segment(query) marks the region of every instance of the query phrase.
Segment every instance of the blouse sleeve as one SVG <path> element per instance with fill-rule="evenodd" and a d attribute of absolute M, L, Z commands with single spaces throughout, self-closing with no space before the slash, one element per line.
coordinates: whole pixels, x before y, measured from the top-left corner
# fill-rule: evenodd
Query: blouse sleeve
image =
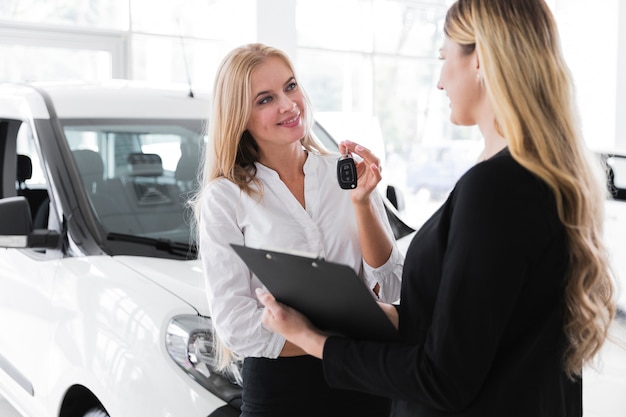
<path fill-rule="evenodd" d="M 241 197 L 237 187 L 218 180 L 208 185 L 201 203 L 201 212 L 199 228 L 199 245 L 212 321 L 220 340 L 230 349 L 238 355 L 274 358 L 278 356 L 285 342 L 283 337 L 266 329 L 261 322 L 262 307 L 258 302 L 254 292 L 251 272 L 230 246 L 231 243 L 243 245 L 244 239 L 237 221 L 238 202 Z"/>
<path fill-rule="evenodd" d="M 382 198 L 378 192 L 374 193 L 376 210 L 379 220 L 384 226 L 393 243 L 392 250 L 389 258 L 386 263 L 377 268 L 372 267 L 363 260 L 364 272 L 364 278 L 368 288 L 372 288 L 378 283 L 380 286 L 379 299 L 384 302 L 391 303 L 396 302 L 400 299 L 401 282 L 404 257 L 397 246 L 386 212 Z"/>

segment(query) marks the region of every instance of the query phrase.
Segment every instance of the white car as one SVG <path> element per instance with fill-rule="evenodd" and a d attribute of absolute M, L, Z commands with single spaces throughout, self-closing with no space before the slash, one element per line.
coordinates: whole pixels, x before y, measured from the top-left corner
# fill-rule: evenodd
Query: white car
<path fill-rule="evenodd" d="M 626 205 L 626 152 L 606 151 L 597 153 L 605 163 L 607 168 L 608 185 L 611 196 L 605 206 L 605 240 L 610 253 L 610 258 L 615 276 L 618 313 L 619 318 L 626 321 Z"/>
<path fill-rule="evenodd" d="M 225 373 L 214 372 L 211 345 L 212 330 L 201 265 L 191 238 L 190 211 L 184 202 L 194 188 L 209 106 L 208 96 L 185 88 L 167 89 L 123 81 L 100 84 L 0 84 L 0 393 L 25 417 L 218 417 L 238 416 L 241 399 L 237 362 Z M 401 222 L 391 206 L 388 213 L 397 237 L 409 235 L 413 230 Z M 315 131 L 328 146 L 337 146 L 318 124 Z"/>

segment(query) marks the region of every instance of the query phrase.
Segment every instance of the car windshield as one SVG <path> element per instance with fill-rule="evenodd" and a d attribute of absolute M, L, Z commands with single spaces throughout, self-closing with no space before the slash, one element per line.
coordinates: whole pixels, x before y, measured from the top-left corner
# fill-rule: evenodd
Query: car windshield
<path fill-rule="evenodd" d="M 190 222 L 191 210 L 186 204 L 190 194 L 196 187 L 198 169 L 204 137 L 204 120 L 62 120 L 64 132 L 77 164 L 89 199 L 98 220 L 109 235 L 128 235 L 186 243 L 190 242 Z"/>
<path fill-rule="evenodd" d="M 168 251 L 178 250 L 185 251 L 187 246 L 195 240 L 191 237 L 192 212 L 187 203 L 192 194 L 197 188 L 197 179 L 203 145 L 206 141 L 204 120 L 164 119 L 63 119 L 61 124 L 80 173 L 86 193 L 97 219 L 106 233 L 107 239 L 159 246 Z M 313 133 L 322 144 L 332 151 L 338 151 L 337 143 L 318 123 L 314 123 Z M 178 249 L 177 243 L 185 245 Z"/>

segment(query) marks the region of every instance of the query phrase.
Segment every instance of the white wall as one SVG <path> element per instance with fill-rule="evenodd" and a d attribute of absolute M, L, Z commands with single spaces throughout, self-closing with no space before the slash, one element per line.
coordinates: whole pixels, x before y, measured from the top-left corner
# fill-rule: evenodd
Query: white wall
<path fill-rule="evenodd" d="M 296 11 L 296 0 L 257 0 L 257 37 L 258 41 L 278 48 L 286 52 L 295 62 L 297 50 Z"/>
<path fill-rule="evenodd" d="M 626 2 L 621 0 L 618 5 L 618 33 L 617 56 L 617 79 L 615 92 L 616 94 L 615 119 L 616 123 L 615 130 L 615 145 L 626 150 Z"/>

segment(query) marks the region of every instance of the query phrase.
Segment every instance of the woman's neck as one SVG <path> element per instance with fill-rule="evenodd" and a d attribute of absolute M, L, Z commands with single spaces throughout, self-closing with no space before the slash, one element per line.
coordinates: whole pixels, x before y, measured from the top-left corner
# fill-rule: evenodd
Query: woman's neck
<path fill-rule="evenodd" d="M 304 167 L 307 157 L 306 151 L 299 145 L 291 147 L 282 147 L 271 151 L 261 150 L 259 161 L 260 163 L 277 172 L 278 176 L 302 207 L 306 209 L 304 185 L 305 180 Z"/>
<path fill-rule="evenodd" d="M 479 124 L 479 129 L 483 137 L 484 143 L 484 148 L 479 159 L 482 161 L 490 158 L 509 145 L 506 139 L 497 132 L 495 125 L 495 120 L 491 119 L 488 123 Z"/>
<path fill-rule="evenodd" d="M 303 169 L 307 156 L 306 151 L 299 145 L 290 148 L 284 147 L 278 150 L 274 149 L 267 151 L 261 150 L 259 159 L 259 163 L 277 172 L 279 176 L 283 181 L 300 177 L 303 175 Z"/>

